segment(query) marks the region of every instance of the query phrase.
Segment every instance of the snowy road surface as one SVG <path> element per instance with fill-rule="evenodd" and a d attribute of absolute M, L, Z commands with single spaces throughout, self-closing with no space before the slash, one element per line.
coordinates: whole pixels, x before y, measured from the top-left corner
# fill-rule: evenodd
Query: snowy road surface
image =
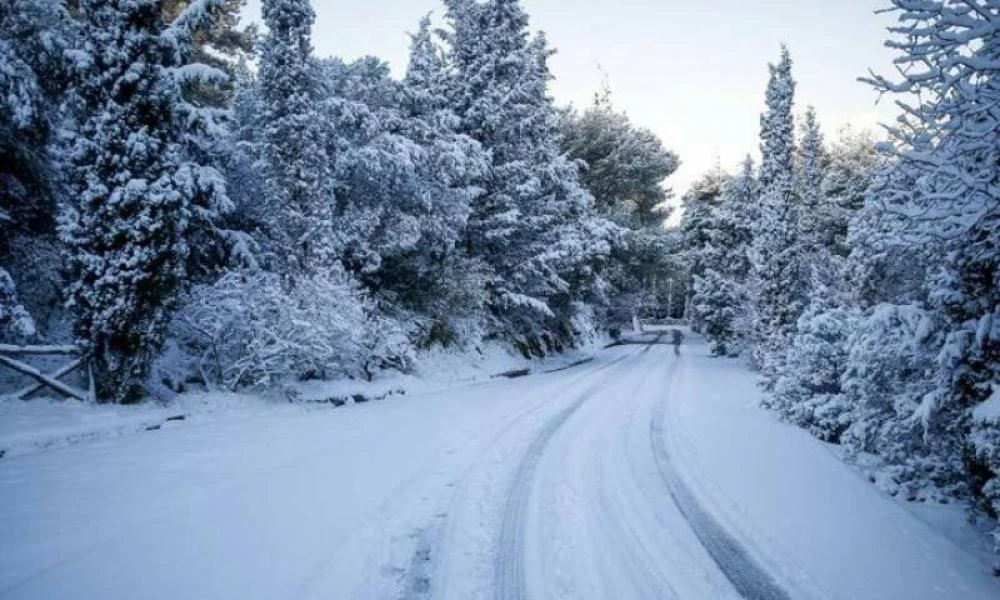
<path fill-rule="evenodd" d="M 981 558 L 931 527 L 917 513 L 881 493 L 819 443 L 758 409 L 751 375 L 734 362 L 712 359 L 697 342 L 677 358 L 668 346 L 628 346 L 607 350 L 591 363 L 559 372 L 326 411 L 278 407 L 272 412 L 205 422 L 192 420 L 158 431 L 0 459 L 0 598 L 50 599 L 407 599 L 504 600 L 562 598 L 597 599 L 1000 599 L 1000 587 L 985 571 Z"/>

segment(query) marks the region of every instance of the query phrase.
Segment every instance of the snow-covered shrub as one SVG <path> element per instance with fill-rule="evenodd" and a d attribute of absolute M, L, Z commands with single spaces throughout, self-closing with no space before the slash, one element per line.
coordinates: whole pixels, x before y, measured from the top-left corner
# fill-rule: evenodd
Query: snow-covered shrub
<path fill-rule="evenodd" d="M 954 480 L 955 466 L 942 463 L 933 453 L 925 437 L 925 426 L 921 408 L 925 397 L 933 391 L 937 350 L 940 346 L 940 331 L 931 313 L 916 305 L 881 304 L 865 319 L 861 320 L 848 339 L 847 367 L 842 382 L 844 394 L 851 410 L 849 417 L 851 424 L 841 439 L 849 456 L 867 453 L 877 457 L 878 467 L 890 477 L 884 484 L 893 493 L 901 492 L 908 498 L 935 496 L 935 489 Z"/>
<path fill-rule="evenodd" d="M 370 321 L 368 305 L 357 284 L 343 273 L 335 271 L 329 274 L 319 274 L 288 283 L 273 273 L 226 273 L 214 284 L 195 287 L 187 296 L 174 321 L 174 333 L 189 353 L 196 357 L 196 365 L 206 383 L 232 389 L 241 387 L 273 384 L 283 380 L 357 375 L 365 365 L 365 349 L 371 350 L 371 344 L 366 338 Z"/>
<path fill-rule="evenodd" d="M 15 341 L 30 338 L 35 335 L 35 323 L 31 316 L 18 300 L 14 283 L 7 271 L 0 267 L 0 340 L 7 341 Z"/>
<path fill-rule="evenodd" d="M 856 324 L 856 315 L 848 308 L 837 305 L 829 299 L 829 290 L 822 288 L 814 291 L 812 301 L 797 323 L 796 334 L 786 354 L 784 371 L 776 380 L 771 406 L 785 419 L 807 429 L 815 436 L 825 441 L 838 442 L 842 434 L 850 424 L 850 416 L 841 381 L 847 366 L 847 339 Z"/>
<path fill-rule="evenodd" d="M 993 385 L 991 393 L 987 400 L 977 406 L 973 413 L 973 418 L 971 438 L 977 457 L 982 464 L 989 465 L 1000 465 L 1000 385 Z M 994 517 L 1000 517 L 1000 478 L 994 476 L 985 482 L 981 490 L 982 495 L 988 503 L 988 507 Z M 1000 551 L 1000 527 L 993 534 L 997 550 Z"/>
<path fill-rule="evenodd" d="M 367 319 L 360 346 L 361 368 L 362 374 L 366 380 L 371 381 L 377 372 L 383 370 L 392 370 L 404 372 L 411 370 L 415 360 L 413 345 L 407 332 L 394 320 L 383 315 L 373 314 Z"/>

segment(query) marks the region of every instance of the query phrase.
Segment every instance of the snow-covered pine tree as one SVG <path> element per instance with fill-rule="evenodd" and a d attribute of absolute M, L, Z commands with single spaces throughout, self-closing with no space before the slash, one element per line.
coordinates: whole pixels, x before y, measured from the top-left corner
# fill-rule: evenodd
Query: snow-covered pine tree
<path fill-rule="evenodd" d="M 265 261 L 269 239 L 265 233 L 271 231 L 273 224 L 268 206 L 262 202 L 268 170 L 264 157 L 263 117 L 265 113 L 261 87 L 255 73 L 244 62 L 234 69 L 234 76 L 228 146 L 224 155 L 224 173 L 227 184 L 227 191 L 233 206 L 221 223 L 216 224 L 214 231 L 223 243 L 214 245 L 209 249 L 217 252 L 214 263 L 225 268 L 248 268 L 254 271 L 263 267 L 265 262 L 274 263 L 278 261 Z"/>
<path fill-rule="evenodd" d="M 881 303 L 868 310 L 851 330 L 846 346 L 848 354 L 844 374 L 841 380 L 843 393 L 850 412 L 846 416 L 849 426 L 840 440 L 849 458 L 865 453 L 877 458 L 872 478 L 884 489 L 908 499 L 940 497 L 942 488 L 952 486 L 945 494 L 955 494 L 955 465 L 949 465 L 936 456 L 924 435 L 925 431 L 917 412 L 922 398 L 934 389 L 935 355 L 941 344 L 940 326 L 932 313 L 918 304 Z"/>
<path fill-rule="evenodd" d="M 488 285 L 489 307 L 494 317 L 493 334 L 522 343 L 527 350 L 542 352 L 575 337 L 575 316 L 582 314 L 580 300 L 601 301 L 599 267 L 610 251 L 608 237 L 613 233 L 608 223 L 591 215 L 592 198 L 579 184 L 577 166 L 560 153 L 559 118 L 546 89 L 550 78 L 547 61 L 551 53 L 542 34 L 529 39 L 528 18 L 518 0 L 448 0 L 450 56 L 454 71 L 450 93 L 451 105 L 461 122 L 460 130 L 480 142 L 493 158 L 488 175 L 480 182 L 486 193 L 474 202 L 465 243 L 468 252 L 493 270 Z"/>
<path fill-rule="evenodd" d="M 715 233 L 717 215 L 716 210 L 722 201 L 723 194 L 730 182 L 731 176 L 723 171 L 719 164 L 695 181 L 681 199 L 683 214 L 680 226 L 683 242 L 684 255 L 690 275 L 694 278 L 701 276 L 709 268 L 716 267 L 718 258 L 712 239 Z"/>
<path fill-rule="evenodd" d="M 796 189 L 798 209 L 799 243 L 804 255 L 799 258 L 807 265 L 824 260 L 819 253 L 819 240 L 822 236 L 821 228 L 821 215 L 825 209 L 822 189 L 825 167 L 825 158 L 824 137 L 819 125 L 814 107 L 808 106 L 804 114 L 800 128 L 800 142 L 797 148 L 797 165 Z"/>
<path fill-rule="evenodd" d="M 56 226 L 59 205 L 67 199 L 63 176 L 65 157 L 58 134 L 63 122 L 61 107 L 71 87 L 68 56 L 76 41 L 77 28 L 67 9 L 57 0 L 0 0 L 0 159 L 0 266 L 17 286 L 20 307 L 34 315 L 38 334 L 44 338 L 51 330 L 63 330 L 52 317 L 61 314 L 59 307 L 64 300 L 58 274 L 60 265 Z"/>
<path fill-rule="evenodd" d="M 941 460 L 962 465 L 969 489 L 993 515 L 1000 513 L 1000 423 L 997 390 L 1000 384 L 1000 166 L 1000 116 L 994 108 L 1000 100 L 1000 7 L 993 0 L 931 0 L 916 3 L 903 0 L 891 0 L 900 20 L 888 45 L 899 53 L 900 80 L 874 76 L 870 80 L 880 91 L 907 94 L 918 92 L 919 106 L 908 106 L 909 123 L 916 119 L 916 138 L 904 127 L 898 128 L 895 150 L 899 166 L 921 170 L 931 187 L 930 228 L 921 216 L 911 216 L 913 229 L 947 239 L 945 261 L 929 281 L 934 313 L 942 321 L 946 339 L 939 357 L 937 388 L 925 397 L 917 414 L 922 418 L 925 434 Z"/>
<path fill-rule="evenodd" d="M 863 206 L 852 214 L 847 240 L 850 250 L 843 273 L 845 303 L 858 317 L 845 342 L 847 357 L 840 383 L 849 411 L 846 417 L 848 427 L 839 440 L 848 456 L 870 456 L 871 476 L 884 489 L 911 499 L 941 497 L 941 486 L 954 485 L 958 471 L 935 456 L 916 413 L 922 398 L 934 388 L 935 357 L 941 346 L 940 322 L 930 310 L 925 281 L 942 257 L 941 241 L 917 233 L 906 216 L 924 212 L 928 179 L 920 169 L 900 163 L 875 171 Z"/>
<path fill-rule="evenodd" d="M 679 167 L 679 160 L 676 154 L 664 148 L 662 141 L 651 131 L 637 126 L 623 113 L 614 110 L 609 88 L 596 95 L 594 104 L 581 113 L 570 111 L 563 120 L 563 149 L 571 157 L 584 163 L 580 178 L 583 185 L 595 197 L 595 208 L 600 214 L 634 230 L 661 227 L 667 215 L 667 203 L 672 193 L 661 184 Z"/>
<path fill-rule="evenodd" d="M 55 214 L 54 185 L 56 167 L 51 146 L 51 138 L 56 126 L 58 103 L 69 83 L 62 55 L 68 48 L 72 31 L 71 20 L 56 0 L 0 0 L 0 132 L 4 141 L 0 146 L 0 216 L 6 223 L 0 234 L 0 241 L 15 230 L 38 230 L 44 221 L 50 231 Z"/>
<path fill-rule="evenodd" d="M 259 77 L 264 114 L 261 119 L 263 130 L 263 162 L 267 169 L 263 202 L 272 225 L 267 230 L 268 249 L 272 260 L 284 263 L 281 269 L 292 272 L 311 271 L 327 268 L 335 262 L 338 249 L 334 241 L 331 159 L 327 154 L 327 123 L 319 109 L 321 94 L 317 63 L 313 58 L 311 36 L 315 15 L 309 0 L 263 0 L 262 13 L 267 32 L 260 44 Z"/>
<path fill-rule="evenodd" d="M 423 323 L 417 345 L 476 342 L 485 314 L 485 273 L 481 261 L 468 255 L 461 245 L 471 212 L 471 204 L 483 191 L 473 184 L 487 172 L 489 159 L 478 142 L 458 132 L 461 123 L 449 106 L 448 93 L 450 78 L 443 48 L 439 45 L 429 17 L 424 17 L 412 38 L 409 60 L 401 91 L 401 111 L 404 121 L 403 134 L 422 150 L 416 155 L 421 159 L 420 210 L 415 211 L 421 223 L 423 241 L 393 268 L 407 276 L 388 275 L 384 278 L 408 282 L 400 297 L 405 307 L 416 312 Z"/>
<path fill-rule="evenodd" d="M 402 83 L 392 79 L 387 63 L 367 58 L 349 64 L 335 59 L 323 62 L 329 116 L 337 125 L 331 152 L 337 177 L 338 217 L 345 246 L 344 261 L 371 291 L 392 318 L 407 325 L 414 342 L 421 345 L 473 340 L 483 316 L 483 280 L 480 264 L 460 248 L 473 201 L 482 191 L 472 184 L 486 173 L 488 158 L 477 141 L 457 132 L 460 122 L 448 106 L 447 87 L 451 79 L 427 17 L 412 38 L 410 61 Z"/>
<path fill-rule="evenodd" d="M 804 307 L 805 294 L 801 263 L 798 226 L 799 212 L 796 202 L 793 166 L 794 148 L 794 126 L 793 109 L 795 85 L 791 72 L 792 62 L 787 48 L 782 47 L 780 63 L 770 66 L 770 79 L 767 86 L 765 111 L 761 117 L 761 138 L 760 201 L 751 250 L 751 313 L 754 319 L 751 330 L 751 362 L 761 369 L 764 389 L 771 389 L 781 367 L 782 355 L 789 346 L 797 319 Z"/>
<path fill-rule="evenodd" d="M 217 132 L 215 115 L 185 100 L 185 85 L 225 81 L 225 73 L 191 61 L 196 31 L 208 24 L 222 0 L 198 0 L 167 25 L 156 0 L 80 0 L 79 9 L 84 45 L 77 57 L 80 80 L 76 90 L 83 115 L 72 155 L 74 202 L 64 213 L 61 227 L 70 279 L 69 293 L 76 333 L 96 359 L 100 398 L 117 401 L 134 401 L 150 364 L 159 349 L 178 293 L 185 280 L 186 237 L 193 218 L 226 208 L 225 184 L 218 172 L 191 159 L 204 138 Z"/>
<path fill-rule="evenodd" d="M 858 322 L 860 314 L 854 291 L 862 270 L 846 259 L 846 224 L 859 209 L 870 181 L 874 160 L 873 147 L 861 138 L 845 138 L 829 153 L 821 181 L 808 177 L 810 156 L 816 156 L 818 131 L 807 124 L 800 156 L 800 196 L 811 214 L 802 228 L 803 242 L 802 256 L 807 258 L 810 276 L 809 303 L 797 322 L 794 338 L 787 352 L 785 366 L 779 374 L 774 388 L 772 404 L 784 418 L 806 428 L 824 441 L 837 442 L 851 423 L 851 411 L 842 387 L 842 380 L 848 368 L 848 340 Z M 862 219 L 858 224 L 867 225 L 869 221 Z"/>
<path fill-rule="evenodd" d="M 748 156 L 744 162 L 740 174 L 725 182 L 717 205 L 710 208 L 703 225 L 704 245 L 698 254 L 703 272 L 694 279 L 694 294 L 692 298 L 693 318 L 699 325 L 701 331 L 711 342 L 714 355 L 735 356 L 742 352 L 747 331 L 746 296 L 747 275 L 749 271 L 748 250 L 752 240 L 752 224 L 758 196 L 753 160 Z"/>
<path fill-rule="evenodd" d="M 196 49 L 192 59 L 199 63 L 208 65 L 227 72 L 231 78 L 235 76 L 241 62 L 250 57 L 254 50 L 254 44 L 257 37 L 257 27 L 253 24 L 249 24 L 241 17 L 248 0 L 225 0 L 213 13 L 211 23 L 201 29 L 196 39 Z M 231 98 L 232 87 L 221 88 L 215 86 L 190 92 L 203 104 L 222 106 Z M 198 0 L 162 0 L 162 10 L 165 19 L 169 22 Z"/>
<path fill-rule="evenodd" d="M 664 148 L 663 144 L 653 132 L 637 126 L 625 114 L 613 110 L 610 88 L 605 85 L 592 106 L 582 113 L 570 110 L 564 116 L 562 149 L 568 156 L 582 163 L 581 184 L 595 197 L 595 210 L 600 216 L 613 221 L 623 228 L 621 236 L 613 236 L 611 260 L 606 276 L 613 288 L 608 309 L 602 320 L 611 325 L 628 322 L 643 293 L 666 290 L 669 299 L 680 264 L 670 251 L 664 223 L 670 209 L 666 204 L 672 193 L 663 186 L 663 181 L 674 172 L 679 164 L 677 156 Z M 677 285 L 677 297 L 684 296 Z"/>
<path fill-rule="evenodd" d="M 714 268 L 704 270 L 703 275 L 696 277 L 693 285 L 694 293 L 691 298 L 691 305 L 693 310 L 692 320 L 698 323 L 698 329 L 711 343 L 712 354 L 718 356 L 735 356 L 739 354 L 740 342 L 737 332 L 742 304 L 742 289 L 738 282 L 726 277 Z"/>

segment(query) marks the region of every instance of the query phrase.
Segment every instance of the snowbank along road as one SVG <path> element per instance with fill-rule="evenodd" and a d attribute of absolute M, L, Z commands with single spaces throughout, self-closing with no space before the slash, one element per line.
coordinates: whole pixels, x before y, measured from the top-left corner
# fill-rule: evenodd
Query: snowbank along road
<path fill-rule="evenodd" d="M 598 599 L 665 599 L 958 598 L 971 600 L 1000 597 L 1000 590 L 975 554 L 943 536 L 907 507 L 881 494 L 819 443 L 757 409 L 752 376 L 734 362 L 712 359 L 697 341 L 675 356 L 668 345 L 634 345 L 608 349 L 593 362 L 564 371 L 329 411 L 276 408 L 274 413 L 203 423 L 194 420 L 153 433 L 92 442 L 0 460 L 0 598 L 423 599 L 487 600 Z"/>

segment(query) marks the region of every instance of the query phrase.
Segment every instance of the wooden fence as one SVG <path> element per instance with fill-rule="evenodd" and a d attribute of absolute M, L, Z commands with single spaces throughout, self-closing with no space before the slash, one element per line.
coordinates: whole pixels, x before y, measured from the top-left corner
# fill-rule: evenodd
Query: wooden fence
<path fill-rule="evenodd" d="M 89 359 L 78 347 L 71 345 L 45 345 L 27 346 L 0 344 L 0 366 L 5 367 L 34 379 L 36 382 L 7 395 L 19 399 L 25 399 L 45 388 L 50 388 L 65 397 L 93 403 L 96 399 L 93 375 Z M 40 356 L 66 356 L 69 362 L 49 373 L 45 373 L 25 362 L 23 358 Z M 85 369 L 88 382 L 88 389 L 84 391 L 59 380 L 80 369 Z"/>

